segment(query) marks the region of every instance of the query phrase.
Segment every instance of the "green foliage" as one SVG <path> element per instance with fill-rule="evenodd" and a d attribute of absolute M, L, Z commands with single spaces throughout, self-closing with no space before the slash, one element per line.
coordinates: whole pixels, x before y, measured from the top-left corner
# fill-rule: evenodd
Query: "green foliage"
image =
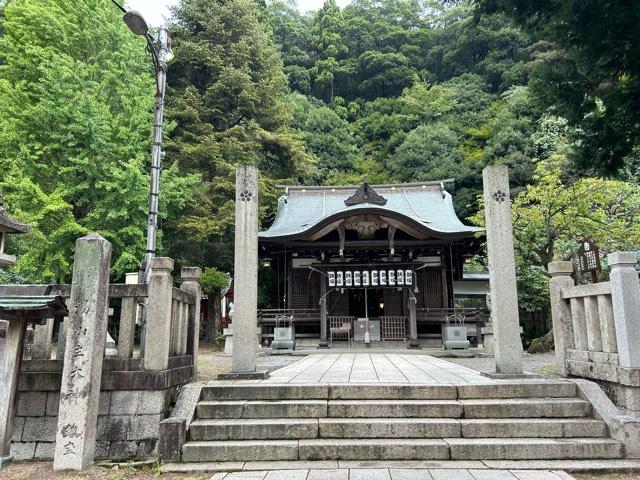
<path fill-rule="evenodd" d="M 187 214 L 173 220 L 165 229 L 172 239 L 171 251 L 176 257 L 181 256 L 187 261 L 228 269 L 232 267 L 231 246 L 233 239 L 235 184 L 235 166 L 240 163 L 256 164 L 264 174 L 260 179 L 261 218 L 268 218 L 267 206 L 275 205 L 276 195 L 274 187 L 276 180 L 289 178 L 307 170 L 313 159 L 305 152 L 302 139 L 287 127 L 291 119 L 285 100 L 287 81 L 280 56 L 269 29 L 262 23 L 259 6 L 251 0 L 231 0 L 226 2 L 205 0 L 183 0 L 176 10 L 171 27 L 176 58 L 168 72 L 169 84 L 168 116 L 175 124 L 167 149 L 169 158 L 180 163 L 190 171 L 201 173 L 202 181 L 191 197 Z M 293 10 L 282 4 L 277 7 L 295 16 Z M 279 28 L 287 31 L 288 23 L 283 21 Z M 274 13 L 270 18 L 284 19 L 283 15 Z"/>
<path fill-rule="evenodd" d="M 546 107 L 552 106 L 575 127 L 574 136 L 578 142 L 574 157 L 581 165 L 605 171 L 613 171 L 622 167 L 640 141 L 640 111 L 635 107 L 640 93 L 640 66 L 636 53 L 640 48 L 640 39 L 637 34 L 637 26 L 640 21 L 640 3 L 623 0 L 606 0 L 598 1 L 568 0 L 564 1 L 476 0 L 479 12 L 502 12 L 512 17 L 519 26 L 529 32 L 537 40 L 531 85 L 537 99 Z"/>
<path fill-rule="evenodd" d="M 0 49 L 0 184 L 12 214 L 33 226 L 32 231 L 14 243 L 19 259 L 13 271 L 33 281 L 61 282 L 69 280 L 75 239 L 95 230 L 113 244 L 113 276 L 118 277 L 137 267 L 144 254 L 145 244 L 148 178 L 146 165 L 150 148 L 154 80 L 142 39 L 132 36 L 111 3 L 101 0 L 81 0 L 72 3 L 61 0 L 13 0 L 3 8 Z M 175 216 L 183 206 L 191 188 L 197 181 L 197 175 L 182 177 L 176 164 L 164 173 L 160 217 Z"/>
<path fill-rule="evenodd" d="M 210 294 L 214 292 L 218 292 L 227 286 L 229 279 L 228 275 L 215 268 L 208 267 L 203 270 L 200 282 L 203 292 Z"/>

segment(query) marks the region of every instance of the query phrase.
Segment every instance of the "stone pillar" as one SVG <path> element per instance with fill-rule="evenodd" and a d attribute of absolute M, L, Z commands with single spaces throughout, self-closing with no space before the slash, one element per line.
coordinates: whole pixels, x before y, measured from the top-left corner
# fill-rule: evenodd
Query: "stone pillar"
<path fill-rule="evenodd" d="M 202 275 L 202 270 L 198 267 L 183 267 L 181 270 L 181 277 L 183 282 L 180 288 L 194 295 L 196 301 L 192 313 L 193 317 L 189 322 L 189 328 L 187 334 L 187 346 L 186 350 L 188 355 L 192 355 L 193 359 L 194 377 L 197 371 L 197 366 L 199 347 L 200 321 L 200 302 L 202 294 L 199 282 Z"/>
<path fill-rule="evenodd" d="M 54 326 L 54 318 L 46 319 L 46 323 L 40 325 L 36 325 L 34 331 L 35 331 L 31 354 L 31 359 L 44 359 L 48 360 L 51 358 L 53 330 Z"/>
<path fill-rule="evenodd" d="M 137 299 L 134 297 L 126 297 L 122 299 L 117 347 L 118 358 L 133 358 L 134 341 L 135 333 L 135 329 L 138 307 Z M 125 284 L 129 285 L 138 283 L 138 272 L 126 273 Z"/>
<path fill-rule="evenodd" d="M 327 302 L 326 298 L 327 288 L 327 279 L 325 276 L 321 276 L 320 279 L 321 284 L 320 297 L 320 313 L 321 317 L 320 328 L 320 337 L 319 348 L 323 349 L 329 347 L 327 340 Z"/>
<path fill-rule="evenodd" d="M 574 341 L 573 326 L 570 306 L 568 302 L 562 299 L 562 291 L 564 288 L 574 286 L 574 282 L 571 276 L 573 272 L 573 266 L 572 262 L 566 261 L 551 262 L 548 266 L 548 272 L 551 277 L 550 282 L 550 298 L 552 318 L 555 351 L 558 371 L 563 376 L 567 376 L 567 349 L 574 349 Z"/>
<path fill-rule="evenodd" d="M 82 470 L 91 465 L 94 459 L 99 399 L 108 317 L 109 274 L 111 255 L 111 244 L 95 233 L 77 240 L 76 244 L 67 330 L 67 337 L 61 388 L 54 460 L 54 470 Z"/>
<path fill-rule="evenodd" d="M 233 327 L 234 341 L 232 357 L 232 373 L 238 373 L 256 372 L 257 287 L 258 253 L 258 175 L 256 167 L 241 165 L 236 168 L 236 185 L 234 283 L 234 310 Z"/>
<path fill-rule="evenodd" d="M 485 218 L 493 321 L 496 374 L 523 374 L 522 345 L 520 333 L 512 226 L 508 170 L 505 165 L 486 166 L 483 172 L 483 179 L 485 206 Z"/>
<path fill-rule="evenodd" d="M 637 262 L 637 252 L 617 252 L 608 255 L 608 262 L 611 269 L 610 275 L 611 293 L 620 367 L 633 368 L 640 368 L 640 280 L 635 266 Z"/>
<path fill-rule="evenodd" d="M 14 414 L 14 408 L 17 391 L 26 327 L 26 323 L 19 321 L 10 321 L 7 327 L 4 350 L 4 356 L 0 358 L 3 361 L 0 364 L 0 387 L 0 470 L 11 462 L 12 458 L 10 451 Z"/>
<path fill-rule="evenodd" d="M 408 348 L 413 349 L 419 349 L 420 347 L 418 340 L 417 333 L 416 304 L 417 300 L 413 294 L 411 294 L 408 299 L 409 320 L 409 324 L 410 342 Z"/>
<path fill-rule="evenodd" d="M 144 366 L 146 370 L 166 370 L 168 366 L 168 360 L 170 355 L 172 324 L 172 298 L 173 280 L 171 274 L 174 267 L 173 259 L 166 257 L 156 257 L 152 259 L 151 272 L 148 288 L 147 319 L 145 334 L 145 345 Z"/>

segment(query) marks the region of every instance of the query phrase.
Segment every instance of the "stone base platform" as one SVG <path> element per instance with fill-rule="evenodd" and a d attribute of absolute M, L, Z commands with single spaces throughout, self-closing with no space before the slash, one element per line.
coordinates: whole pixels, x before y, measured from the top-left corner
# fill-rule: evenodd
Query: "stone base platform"
<path fill-rule="evenodd" d="M 262 371 L 248 372 L 232 372 L 222 373 L 217 376 L 218 380 L 263 380 L 269 378 L 270 375 L 268 370 L 260 370 Z"/>
<path fill-rule="evenodd" d="M 521 374 L 515 374 L 492 372 L 480 372 L 481 375 L 492 379 L 503 380 L 528 379 L 532 379 L 541 378 L 540 375 L 528 372 L 525 372 Z"/>

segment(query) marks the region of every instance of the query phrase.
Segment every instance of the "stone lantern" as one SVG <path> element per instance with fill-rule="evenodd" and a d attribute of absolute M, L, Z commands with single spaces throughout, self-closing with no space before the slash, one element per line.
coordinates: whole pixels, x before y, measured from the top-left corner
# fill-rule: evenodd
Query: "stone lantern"
<path fill-rule="evenodd" d="M 7 267 L 13 265 L 16 260 L 15 256 L 9 255 L 4 253 L 6 239 L 9 234 L 20 234 L 28 232 L 30 228 L 29 226 L 18 222 L 9 217 L 6 213 L 2 194 L 0 191 L 0 267 Z"/>

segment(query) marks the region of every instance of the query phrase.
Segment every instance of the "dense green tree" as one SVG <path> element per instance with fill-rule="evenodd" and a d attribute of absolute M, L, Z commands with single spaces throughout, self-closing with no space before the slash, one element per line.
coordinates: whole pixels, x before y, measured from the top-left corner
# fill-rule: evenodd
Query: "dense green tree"
<path fill-rule="evenodd" d="M 290 177 L 303 170 L 310 158 L 304 151 L 302 143 L 287 127 L 291 119 L 285 100 L 287 82 L 279 52 L 274 43 L 269 29 L 260 21 L 261 13 L 258 5 L 252 0 L 211 1 L 207 0 L 183 0 L 175 11 L 171 26 L 176 59 L 169 71 L 169 87 L 168 116 L 175 124 L 168 148 L 171 159 L 179 159 L 184 166 L 203 175 L 203 181 L 191 199 L 189 213 L 171 225 L 175 256 L 187 257 L 192 261 L 230 269 L 232 232 L 234 217 L 235 166 L 239 163 L 255 163 L 264 174 L 261 178 L 262 206 L 275 203 L 274 179 Z M 261 216 L 267 215 L 266 207 L 262 207 Z"/>
<path fill-rule="evenodd" d="M 151 66 L 144 50 L 145 42 L 132 35 L 111 3 L 104 0 L 81 0 L 71 3 L 64 0 L 13 0 L 3 8 L 0 50 L 0 185 L 12 214 L 33 226 L 31 232 L 14 241 L 20 258 L 13 270 L 32 281 L 61 282 L 69 280 L 75 239 L 96 230 L 113 244 L 113 276 L 120 277 L 127 271 L 136 270 L 144 254 L 146 227 L 148 181 L 147 164 L 149 156 L 153 98 L 155 88 Z M 197 178 L 180 178 L 176 161 L 163 175 L 160 217 L 176 216 Z"/>
<path fill-rule="evenodd" d="M 640 22 L 640 3 L 627 0 L 606 0 L 596 1 L 574 0 L 553 1 L 539 0 L 525 2 L 518 0 L 476 0 L 479 12 L 503 12 L 513 18 L 519 26 L 531 33 L 538 42 L 533 72 L 532 86 L 535 96 L 547 107 L 552 106 L 575 127 L 574 134 L 577 143 L 574 157 L 580 164 L 602 170 L 611 171 L 622 167 L 626 156 L 631 154 L 640 141 L 640 111 L 637 107 L 640 102 L 640 60 L 637 55 L 640 45 L 637 26 Z"/>

